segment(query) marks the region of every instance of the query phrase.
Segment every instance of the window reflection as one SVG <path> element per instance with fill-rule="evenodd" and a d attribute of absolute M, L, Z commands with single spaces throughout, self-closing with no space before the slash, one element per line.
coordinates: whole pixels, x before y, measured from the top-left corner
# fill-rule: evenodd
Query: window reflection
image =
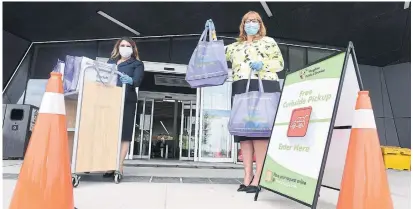
<path fill-rule="evenodd" d="M 25 104 L 34 105 L 32 106 L 40 107 L 41 102 L 43 95 L 45 92 L 48 79 L 29 79 L 27 86 L 26 93 Z"/>
<path fill-rule="evenodd" d="M 289 49 L 289 62 L 290 72 L 294 72 L 302 68 L 308 63 L 306 63 L 305 50 L 307 49 L 299 47 L 294 47 L 290 46 Z"/>
<path fill-rule="evenodd" d="M 318 49 L 314 49 L 310 48 L 308 50 L 308 62 L 311 63 L 315 62 L 328 56 L 334 53 L 334 51 Z"/>

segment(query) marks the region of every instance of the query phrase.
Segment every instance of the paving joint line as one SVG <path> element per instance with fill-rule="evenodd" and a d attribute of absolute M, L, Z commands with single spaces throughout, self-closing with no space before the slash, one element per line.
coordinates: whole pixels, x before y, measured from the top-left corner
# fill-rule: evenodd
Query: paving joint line
<path fill-rule="evenodd" d="M 195 184 L 231 184 L 235 184 L 240 181 L 236 178 L 221 178 L 217 177 L 213 178 L 209 177 L 178 177 L 174 176 L 170 177 L 160 176 L 128 176 L 124 176 L 125 182 L 148 183 L 172 183 Z M 109 182 L 109 180 L 99 177 L 99 175 L 81 175 L 81 177 L 84 177 L 82 181 L 87 182 Z M 18 174 L 3 173 L 3 180 L 18 180 Z"/>

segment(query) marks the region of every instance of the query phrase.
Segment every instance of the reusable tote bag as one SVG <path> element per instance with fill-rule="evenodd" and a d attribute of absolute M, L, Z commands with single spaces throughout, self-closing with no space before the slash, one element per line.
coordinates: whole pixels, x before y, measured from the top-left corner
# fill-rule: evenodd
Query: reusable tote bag
<path fill-rule="evenodd" d="M 223 40 L 217 40 L 215 34 L 215 27 L 212 21 L 209 23 L 209 27 L 205 28 L 205 29 L 201 36 L 197 46 L 192 55 L 190 61 L 188 65 L 186 76 L 186 80 L 192 88 L 204 87 L 213 86 L 218 86 L 223 84 L 226 80 L 228 76 L 228 68 L 225 55 L 225 49 Z M 207 33 L 209 33 L 209 41 L 206 41 Z"/>
<path fill-rule="evenodd" d="M 77 88 L 79 79 L 81 72 L 81 68 L 82 60 L 85 58 L 83 57 L 75 57 L 74 64 L 73 79 L 71 84 L 70 91 L 75 91 L 79 89 Z"/>
<path fill-rule="evenodd" d="M 258 138 L 263 137 L 270 137 L 272 130 L 275 117 L 280 96 L 280 92 L 272 93 L 265 93 L 263 87 L 261 78 L 258 79 L 259 87 L 259 91 L 249 91 L 250 81 L 251 81 L 252 69 L 247 84 L 245 93 L 235 95 L 233 101 L 233 105 L 230 116 L 228 127 L 230 134 L 235 136 L 256 137 Z"/>
<path fill-rule="evenodd" d="M 71 91 L 72 81 L 73 83 L 74 72 L 75 58 L 76 57 L 67 55 L 65 59 L 64 76 L 63 85 L 64 83 L 64 92 L 66 93 Z"/>

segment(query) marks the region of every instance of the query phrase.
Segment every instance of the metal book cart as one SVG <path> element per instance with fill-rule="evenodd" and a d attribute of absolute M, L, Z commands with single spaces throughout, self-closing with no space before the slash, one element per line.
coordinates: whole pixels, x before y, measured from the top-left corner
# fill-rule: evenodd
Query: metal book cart
<path fill-rule="evenodd" d="M 69 150 L 71 161 L 72 183 L 74 187 L 77 187 L 80 181 L 79 173 L 89 173 L 96 172 L 115 171 L 114 179 L 115 183 L 120 183 L 123 175 L 119 172 L 120 162 L 120 155 L 124 100 L 125 92 L 125 84 L 121 87 L 117 87 L 115 82 L 117 78 L 121 73 L 117 71 L 116 67 L 108 67 L 107 64 L 91 60 L 85 68 L 81 70 L 78 82 L 78 91 L 67 93 L 65 95 L 65 100 L 69 145 Z"/>

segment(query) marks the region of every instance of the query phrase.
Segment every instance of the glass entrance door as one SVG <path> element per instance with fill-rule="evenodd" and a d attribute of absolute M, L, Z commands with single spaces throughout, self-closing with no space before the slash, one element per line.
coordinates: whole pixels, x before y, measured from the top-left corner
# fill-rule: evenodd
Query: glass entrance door
<path fill-rule="evenodd" d="M 180 152 L 179 159 L 182 160 L 194 160 L 195 154 L 195 135 L 196 113 L 196 107 L 195 102 L 191 101 L 182 101 L 181 120 L 180 132 L 179 141 Z"/>
<path fill-rule="evenodd" d="M 199 161 L 212 162 L 234 162 L 234 148 L 233 137 L 229 134 L 228 125 L 231 107 L 231 82 L 226 82 L 223 86 L 206 87 L 201 89 L 200 102 L 201 100 L 200 108 L 199 139 L 200 137 L 199 148 Z"/>
<path fill-rule="evenodd" d="M 135 115 L 135 122 L 134 139 L 131 144 L 130 149 L 129 155 L 129 159 L 150 159 L 151 152 L 152 136 L 153 119 L 154 107 L 154 99 L 141 99 L 143 100 L 138 100 L 137 107 Z"/>

